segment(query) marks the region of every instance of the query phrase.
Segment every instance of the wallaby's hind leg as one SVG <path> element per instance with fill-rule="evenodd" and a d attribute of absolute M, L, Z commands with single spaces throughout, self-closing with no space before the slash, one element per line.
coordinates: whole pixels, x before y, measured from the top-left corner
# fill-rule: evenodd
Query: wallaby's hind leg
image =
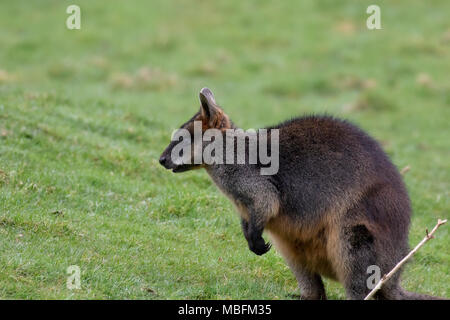
<path fill-rule="evenodd" d="M 363 300 L 371 290 L 370 289 L 367 284 L 367 279 L 369 275 L 367 272 L 369 266 L 373 265 L 377 265 L 376 255 L 373 236 L 364 224 L 358 224 L 350 227 L 345 227 L 343 231 L 343 241 L 345 244 L 342 249 L 342 256 L 348 267 L 346 270 L 344 277 L 344 285 L 346 292 L 347 298 L 353 300 Z"/>
<path fill-rule="evenodd" d="M 400 276 L 403 269 L 399 269 L 392 277 L 392 278 L 385 282 L 378 292 L 375 294 L 374 298 L 378 300 L 408 300 L 409 293 L 402 288 L 400 284 Z"/>
<path fill-rule="evenodd" d="M 342 248 L 341 255 L 347 266 L 344 270 L 343 282 L 349 299 L 363 299 L 371 290 L 368 285 L 367 280 L 372 273 L 368 273 L 368 267 L 372 265 L 377 266 L 380 270 L 380 276 L 390 271 L 395 265 L 407 252 L 407 231 L 409 213 L 403 210 L 409 210 L 409 205 L 407 199 L 388 186 L 371 188 L 356 205 L 345 213 L 346 220 L 342 221 L 340 233 Z M 386 283 L 386 293 L 390 287 L 391 293 L 389 299 L 400 296 L 399 284 L 400 271 Z M 380 292 L 377 298 L 382 298 L 384 293 Z"/>
<path fill-rule="evenodd" d="M 307 270 L 298 267 L 292 270 L 296 277 L 300 291 L 300 300 L 325 300 L 327 299 L 324 286 L 320 275 L 308 272 Z"/>
<path fill-rule="evenodd" d="M 320 275 L 310 271 L 304 267 L 298 255 L 297 249 L 292 242 L 286 240 L 277 233 L 270 231 L 269 230 L 272 241 L 285 260 L 297 280 L 300 293 L 300 299 L 305 300 L 325 300 L 327 299 L 324 286 Z"/>
<path fill-rule="evenodd" d="M 387 283 L 383 284 L 382 288 L 375 294 L 375 299 L 380 300 L 404 300 L 406 299 L 405 292 L 401 287 L 398 279 L 400 275 L 394 275 L 394 278 L 389 280 Z M 399 272 L 402 270 L 398 271 Z"/>

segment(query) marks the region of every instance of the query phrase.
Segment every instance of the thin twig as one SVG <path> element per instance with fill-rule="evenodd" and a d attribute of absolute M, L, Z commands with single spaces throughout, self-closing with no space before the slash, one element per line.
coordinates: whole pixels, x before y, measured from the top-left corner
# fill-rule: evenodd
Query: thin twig
<path fill-rule="evenodd" d="M 401 175 L 403 175 L 409 171 L 410 171 L 411 167 L 408 165 L 404 167 L 400 172 Z"/>
<path fill-rule="evenodd" d="M 426 231 L 426 235 L 424 239 L 406 256 L 387 274 L 382 277 L 381 279 L 368 295 L 366 296 L 364 300 L 367 300 L 373 297 L 376 292 L 380 289 L 382 285 L 392 277 L 394 273 L 398 271 L 403 264 L 413 255 L 429 240 L 433 238 L 433 234 L 439 227 L 447 222 L 447 220 L 442 220 L 438 219 L 438 221 L 436 225 L 431 231 L 432 232 L 428 232 L 428 228 Z"/>

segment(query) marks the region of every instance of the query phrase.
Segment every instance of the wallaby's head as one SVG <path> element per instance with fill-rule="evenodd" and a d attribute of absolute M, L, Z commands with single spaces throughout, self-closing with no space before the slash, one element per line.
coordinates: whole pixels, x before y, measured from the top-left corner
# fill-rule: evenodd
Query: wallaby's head
<path fill-rule="evenodd" d="M 180 127 L 174 134 L 171 142 L 164 151 L 160 157 L 159 161 L 162 166 L 175 172 L 181 172 L 204 167 L 203 159 L 194 159 L 195 154 L 201 154 L 203 149 L 208 144 L 202 143 L 194 143 L 196 139 L 202 139 L 203 133 L 209 129 L 214 129 L 222 131 L 232 128 L 232 124 L 229 118 L 216 103 L 213 93 L 207 88 L 202 88 L 199 94 L 200 102 L 200 110 L 189 120 Z M 199 128 L 202 136 L 194 135 L 194 131 L 195 127 Z M 184 152 L 188 150 L 191 152 Z"/>

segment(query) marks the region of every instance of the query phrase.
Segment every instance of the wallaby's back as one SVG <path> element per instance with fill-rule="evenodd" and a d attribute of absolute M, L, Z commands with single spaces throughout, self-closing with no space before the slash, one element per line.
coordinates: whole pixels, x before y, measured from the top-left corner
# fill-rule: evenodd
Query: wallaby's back
<path fill-rule="evenodd" d="M 314 223 L 315 220 L 323 218 L 322 215 L 337 210 L 349 209 L 359 200 L 375 189 L 388 186 L 392 191 L 392 200 L 404 210 L 398 211 L 368 212 L 367 218 L 375 223 L 385 223 L 395 218 L 396 222 L 395 227 L 400 229 L 395 234 L 404 237 L 409 225 L 410 209 L 409 199 L 400 175 L 377 142 L 353 124 L 327 116 L 308 116 L 287 121 L 271 129 L 279 129 L 279 145 L 280 163 L 279 170 L 275 177 L 279 187 L 282 209 L 288 214 L 295 215 L 297 219 L 303 220 L 307 223 Z M 397 217 L 388 217 L 393 213 Z"/>

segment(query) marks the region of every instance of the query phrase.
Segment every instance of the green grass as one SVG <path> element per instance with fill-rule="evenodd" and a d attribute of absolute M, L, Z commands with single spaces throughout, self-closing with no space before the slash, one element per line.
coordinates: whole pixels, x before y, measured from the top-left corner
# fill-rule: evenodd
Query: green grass
<path fill-rule="evenodd" d="M 296 281 L 275 249 L 260 258 L 249 251 L 233 207 L 202 171 L 174 175 L 158 165 L 158 157 L 169 141 L 171 132 L 198 110 L 197 93 L 202 86 L 209 86 L 234 122 L 245 129 L 274 124 L 295 115 L 325 112 L 354 121 L 381 142 L 397 167 L 412 166 L 405 179 L 414 207 L 409 243 L 414 247 L 439 218 L 449 218 L 450 162 L 450 48 L 449 1 L 377 1 L 382 11 L 382 30 L 370 31 L 366 29 L 366 8 L 374 1 L 279 1 L 269 4 L 258 1 L 101 1 L 75 1 L 82 9 L 82 30 L 66 30 L 66 7 L 74 1 L 15 1 L 0 2 L 0 298 L 41 299 L 290 299 L 297 293 Z M 404 273 L 403 284 L 409 290 L 450 297 L 449 225 L 438 230 L 435 238 L 419 251 Z M 66 268 L 71 265 L 81 266 L 81 290 L 66 289 Z M 333 300 L 346 298 L 341 285 L 327 280 L 327 293 Z"/>

